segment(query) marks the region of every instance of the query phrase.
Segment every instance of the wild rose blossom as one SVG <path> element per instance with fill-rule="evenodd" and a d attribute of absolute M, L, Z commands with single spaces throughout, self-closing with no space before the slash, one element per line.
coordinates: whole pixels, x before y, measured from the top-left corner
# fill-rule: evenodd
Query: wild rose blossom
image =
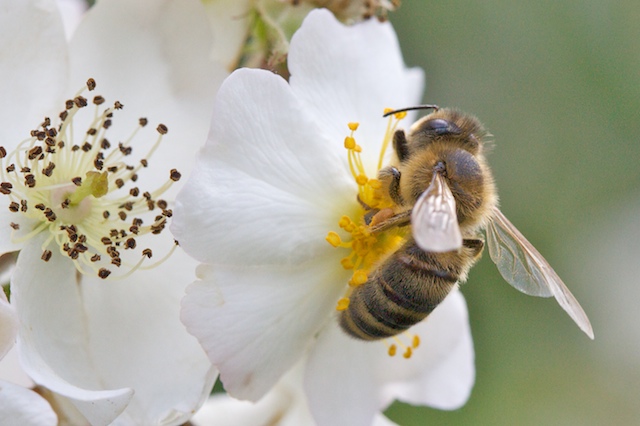
<path fill-rule="evenodd" d="M 405 68 L 392 26 L 371 21 L 345 28 L 327 11 L 312 11 L 292 40 L 288 59 L 290 82 L 265 70 L 237 70 L 224 82 L 216 98 L 208 142 L 199 155 L 197 165 L 177 199 L 172 230 L 185 251 L 203 263 L 198 270 L 198 280 L 189 286 L 183 302 L 182 320 L 199 340 L 218 369 L 226 389 L 232 396 L 257 402 L 296 364 L 304 361 L 303 382 L 309 410 L 318 425 L 370 425 L 374 417 L 395 399 L 447 409 L 458 407 L 467 400 L 474 378 L 473 351 L 464 298 L 455 290 L 428 319 L 409 330 L 423 342 L 408 358 L 389 356 L 384 344 L 357 341 L 346 336 L 337 325 L 336 305 L 348 292 L 348 282 L 357 278 L 344 257 L 349 255 L 331 235 L 349 238 L 346 216 L 358 227 L 363 212 L 356 198 L 362 186 L 373 182 L 380 165 L 381 146 L 390 139 L 395 123 L 381 118 L 384 109 L 418 104 L 422 90 L 422 71 Z M 398 346 L 411 347 L 411 341 L 400 335 Z M 345 148 L 345 136 L 355 141 Z"/>

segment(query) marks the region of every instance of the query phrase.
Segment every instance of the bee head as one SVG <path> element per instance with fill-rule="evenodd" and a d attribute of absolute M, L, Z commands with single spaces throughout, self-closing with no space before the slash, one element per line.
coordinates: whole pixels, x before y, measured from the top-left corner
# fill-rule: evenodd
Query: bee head
<path fill-rule="evenodd" d="M 446 109 L 439 109 L 417 121 L 411 127 L 408 137 L 407 136 L 409 150 L 414 152 L 428 147 L 434 143 L 444 143 L 456 146 L 469 152 L 474 155 L 479 153 L 481 149 L 481 141 L 486 133 L 479 121 L 474 117 L 461 113 L 457 110 L 445 108 Z"/>

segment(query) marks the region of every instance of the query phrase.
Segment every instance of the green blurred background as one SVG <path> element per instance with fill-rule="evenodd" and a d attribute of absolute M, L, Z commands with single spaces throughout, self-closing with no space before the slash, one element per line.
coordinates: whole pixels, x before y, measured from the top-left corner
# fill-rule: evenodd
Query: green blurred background
<path fill-rule="evenodd" d="M 638 0 L 616 1 L 450 1 L 446 2 L 405 0 L 398 12 L 390 14 L 408 65 L 425 68 L 427 79 L 424 101 L 458 108 L 477 115 L 494 136 L 495 146 L 489 157 L 500 192 L 502 210 L 550 262 L 589 314 L 596 336 L 591 342 L 553 300 L 528 297 L 505 284 L 487 254 L 473 270 L 462 290 L 468 302 L 476 353 L 477 382 L 468 403 L 461 410 L 446 412 L 396 403 L 386 413 L 400 425 L 623 425 L 640 424 L 640 224 L 640 15 Z"/>

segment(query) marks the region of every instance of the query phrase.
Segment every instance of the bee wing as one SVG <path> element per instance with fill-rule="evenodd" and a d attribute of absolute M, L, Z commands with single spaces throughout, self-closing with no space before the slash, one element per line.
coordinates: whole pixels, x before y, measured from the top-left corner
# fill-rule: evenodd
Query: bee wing
<path fill-rule="evenodd" d="M 515 288 L 527 294 L 542 297 L 554 297 L 561 306 L 580 328 L 584 332 L 592 339 L 594 338 L 592 327 L 588 318 L 581 306 L 557 274 L 542 256 L 502 213 L 499 209 L 495 207 L 492 218 L 486 228 L 487 238 L 490 256 L 505 280 Z"/>
<path fill-rule="evenodd" d="M 455 199 L 441 173 L 435 173 L 432 182 L 425 192 L 419 197 L 412 210 L 411 217 L 412 233 L 417 244 L 422 250 L 430 252 L 444 252 L 456 250 L 462 247 L 462 238 L 457 219 Z"/>

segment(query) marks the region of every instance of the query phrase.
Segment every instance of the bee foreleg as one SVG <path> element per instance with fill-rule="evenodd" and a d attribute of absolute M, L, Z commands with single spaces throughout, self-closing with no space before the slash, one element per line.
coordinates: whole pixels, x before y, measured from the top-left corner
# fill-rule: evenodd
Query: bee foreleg
<path fill-rule="evenodd" d="M 397 156 L 400 162 L 404 162 L 409 156 L 408 144 L 404 130 L 400 129 L 394 133 L 393 140 L 393 146 Z"/>
<path fill-rule="evenodd" d="M 400 185 L 401 173 L 396 167 L 390 166 L 380 170 L 378 173 L 378 179 L 385 184 L 388 182 L 388 195 L 393 202 L 401 206 L 404 202 L 402 195 L 400 193 Z"/>

